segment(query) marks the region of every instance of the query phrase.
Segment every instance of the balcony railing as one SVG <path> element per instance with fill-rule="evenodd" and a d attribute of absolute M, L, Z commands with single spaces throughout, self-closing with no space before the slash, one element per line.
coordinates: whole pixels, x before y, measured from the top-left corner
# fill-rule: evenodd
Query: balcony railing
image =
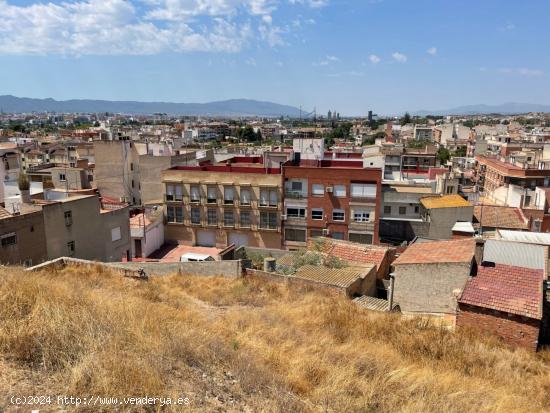
<path fill-rule="evenodd" d="M 285 197 L 291 199 L 302 199 L 306 198 L 305 194 L 301 191 L 297 191 L 287 190 L 289 191 L 285 191 Z"/>

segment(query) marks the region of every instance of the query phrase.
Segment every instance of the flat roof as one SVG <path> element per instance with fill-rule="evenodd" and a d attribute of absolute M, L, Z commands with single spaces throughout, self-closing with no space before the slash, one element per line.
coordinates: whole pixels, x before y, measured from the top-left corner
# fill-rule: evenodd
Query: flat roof
<path fill-rule="evenodd" d="M 444 195 L 439 197 L 436 196 L 432 197 L 423 197 L 420 201 L 425 208 L 430 209 L 446 208 L 461 207 L 468 207 L 473 205 L 459 195 Z"/>

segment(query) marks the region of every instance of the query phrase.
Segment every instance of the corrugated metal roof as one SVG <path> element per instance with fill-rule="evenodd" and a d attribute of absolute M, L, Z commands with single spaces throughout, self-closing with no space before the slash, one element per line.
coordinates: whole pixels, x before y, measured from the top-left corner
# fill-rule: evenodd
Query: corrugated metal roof
<path fill-rule="evenodd" d="M 518 231 L 506 230 L 499 229 L 497 232 L 497 238 L 502 240 L 519 242 L 526 243 L 544 245 L 550 245 L 550 233 L 542 233 L 534 232 Z"/>
<path fill-rule="evenodd" d="M 362 307 L 375 311 L 387 312 L 389 308 L 389 304 L 388 300 L 386 300 L 374 297 L 366 296 L 361 296 L 354 299 L 353 298 L 353 302 Z M 393 308 L 395 309 L 397 305 L 394 302 Z"/>
<path fill-rule="evenodd" d="M 537 245 L 509 241 L 495 240 L 486 240 L 483 253 L 483 261 L 491 262 L 519 267 L 545 270 L 545 247 Z"/>
<path fill-rule="evenodd" d="M 452 229 L 452 231 L 462 232 L 475 233 L 475 231 L 471 222 L 456 222 Z"/>

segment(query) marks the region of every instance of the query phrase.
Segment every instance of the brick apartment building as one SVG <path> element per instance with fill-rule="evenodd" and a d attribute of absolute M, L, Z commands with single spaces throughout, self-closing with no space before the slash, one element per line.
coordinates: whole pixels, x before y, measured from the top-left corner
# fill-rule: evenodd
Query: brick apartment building
<path fill-rule="evenodd" d="M 203 162 L 197 166 L 179 166 L 163 171 L 162 178 L 164 193 L 166 219 L 165 240 L 193 245 L 223 247 L 229 244 L 268 248 L 281 248 L 282 175 L 280 165 L 274 168 L 264 164 L 264 157 L 234 157 L 222 163 Z"/>
<path fill-rule="evenodd" d="M 286 249 L 304 248 L 309 238 L 322 236 L 368 244 L 378 244 L 378 212 L 380 208 L 380 200 L 382 172 L 381 168 L 364 168 L 362 159 L 345 153 L 325 153 L 323 139 L 294 139 L 294 159 L 285 163 L 283 167 L 284 189 L 284 208 L 283 223 L 284 231 L 283 244 Z"/>

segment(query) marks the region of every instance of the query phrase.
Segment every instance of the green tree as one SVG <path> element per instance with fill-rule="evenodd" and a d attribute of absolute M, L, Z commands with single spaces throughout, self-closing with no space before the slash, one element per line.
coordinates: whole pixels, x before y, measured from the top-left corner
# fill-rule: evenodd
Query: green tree
<path fill-rule="evenodd" d="M 404 116 L 401 119 L 400 125 L 405 125 L 411 123 L 412 119 L 409 113 L 407 111 Z"/>
<path fill-rule="evenodd" d="M 437 154 L 437 158 L 440 162 L 442 164 L 446 163 L 450 158 L 450 153 L 446 148 L 442 147 L 438 150 Z"/>

